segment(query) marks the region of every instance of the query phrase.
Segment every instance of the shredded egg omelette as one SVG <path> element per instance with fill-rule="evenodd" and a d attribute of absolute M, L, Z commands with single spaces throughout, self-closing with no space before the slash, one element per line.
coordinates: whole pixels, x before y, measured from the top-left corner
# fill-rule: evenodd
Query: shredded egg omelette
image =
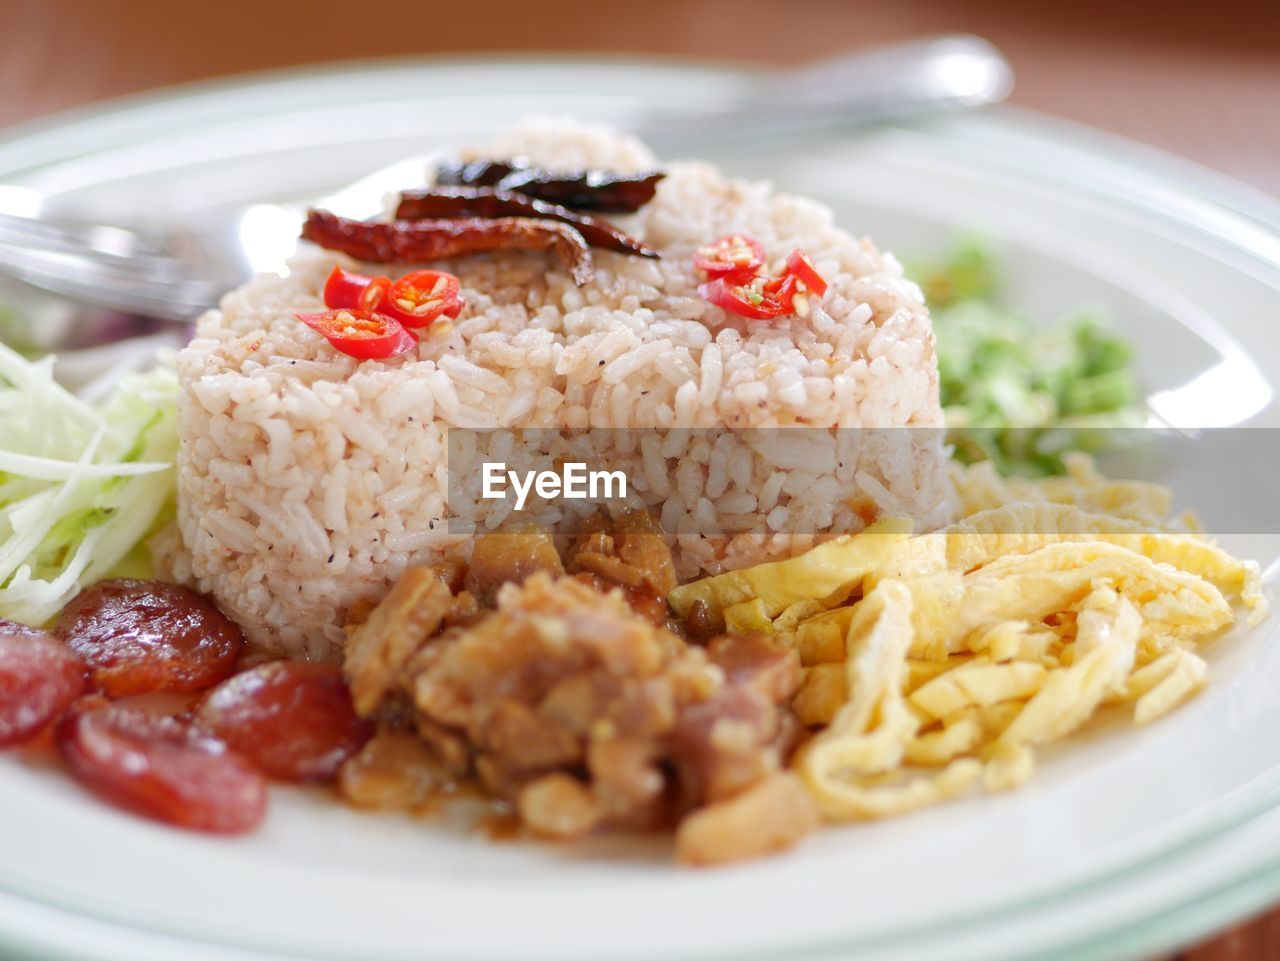
<path fill-rule="evenodd" d="M 709 577 L 677 588 L 668 599 L 681 616 L 699 602 L 728 630 L 773 632 L 796 648 L 806 676 L 792 706 L 802 722 L 818 731 L 797 753 L 793 766 L 826 819 L 836 821 L 896 815 L 971 791 L 999 791 L 1017 786 L 1033 775 L 1037 747 L 1070 735 L 1103 708 L 1127 710 L 1135 724 L 1148 724 L 1187 701 L 1207 683 L 1208 669 L 1197 649 L 1235 624 L 1240 611 L 1251 626 L 1268 614 L 1257 564 L 1236 559 L 1203 536 L 1193 515 L 1170 516 L 1172 495 L 1160 485 L 1105 479 L 1085 455 L 1070 458 L 1068 475 L 1034 481 L 1002 480 L 988 463 L 955 470 L 959 522 L 939 531 L 913 537 L 909 521 L 886 517 L 859 534 L 829 541 L 796 558 Z"/>

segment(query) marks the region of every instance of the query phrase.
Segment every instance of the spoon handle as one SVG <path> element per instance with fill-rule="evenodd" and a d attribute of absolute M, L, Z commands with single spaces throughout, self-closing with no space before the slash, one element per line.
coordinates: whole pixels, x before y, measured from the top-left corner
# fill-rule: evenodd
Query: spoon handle
<path fill-rule="evenodd" d="M 1013 85 L 1012 69 L 997 49 L 981 38 L 956 34 L 870 50 L 850 52 L 800 67 L 769 73 L 745 88 L 739 101 L 716 113 L 694 115 L 667 113 L 646 115 L 640 126 L 640 136 L 663 150 L 726 140 L 758 140 L 800 131 L 839 127 L 970 109 L 1004 100 Z"/>

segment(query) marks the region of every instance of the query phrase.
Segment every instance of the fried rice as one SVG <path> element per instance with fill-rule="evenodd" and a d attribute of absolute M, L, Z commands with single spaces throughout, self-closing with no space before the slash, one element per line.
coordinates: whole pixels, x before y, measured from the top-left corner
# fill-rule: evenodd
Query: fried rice
<path fill-rule="evenodd" d="M 360 362 L 336 350 L 293 315 L 322 309 L 321 288 L 334 263 L 353 264 L 331 252 L 304 250 L 287 277 L 263 276 L 230 293 L 198 321 L 195 339 L 180 354 L 179 508 L 176 526 L 154 546 L 163 570 L 213 596 L 257 644 L 274 653 L 331 660 L 340 655 L 346 611 L 356 602 L 378 602 L 406 569 L 467 551 L 471 535 L 447 500 L 448 431 L 511 427 L 597 428 L 597 465 L 627 469 L 639 504 L 653 509 L 673 539 L 677 568 L 685 578 L 801 552 L 826 535 L 860 530 L 879 509 L 910 514 L 929 527 L 947 521 L 948 502 L 933 334 L 921 293 L 891 255 L 835 226 L 830 210 L 811 200 L 776 192 L 769 185 L 727 178 L 706 162 L 669 163 L 653 202 L 616 223 L 663 254 L 657 261 L 597 251 L 595 281 L 577 288 L 561 266 L 538 254 L 502 252 L 449 261 L 445 268 L 459 276 L 468 308 L 454 324 L 431 327 L 414 353 L 388 360 Z M 711 239 L 734 231 L 757 238 L 774 262 L 803 247 L 831 289 L 808 315 L 748 326 L 699 297 L 690 255 Z M 545 119 L 530 121 L 478 155 L 526 158 L 547 168 L 596 167 L 625 172 L 655 167 L 657 161 L 641 143 L 608 129 Z M 744 445 L 717 466 L 708 445 L 680 439 L 671 427 L 810 427 L 841 444 L 833 428 L 933 428 L 913 457 L 857 442 L 811 462 Z M 471 530 L 488 529 L 507 519 L 510 505 L 469 506 Z M 751 533 L 717 533 L 717 519 L 727 514 L 760 518 Z M 567 513 L 549 518 L 553 527 L 573 521 Z M 639 439 L 615 428 L 645 428 Z"/>

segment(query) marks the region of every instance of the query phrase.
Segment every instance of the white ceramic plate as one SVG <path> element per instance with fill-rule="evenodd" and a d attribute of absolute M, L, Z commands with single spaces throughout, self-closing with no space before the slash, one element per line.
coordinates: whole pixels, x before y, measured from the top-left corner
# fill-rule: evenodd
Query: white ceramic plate
<path fill-rule="evenodd" d="M 1214 645 L 1210 691 L 1170 718 L 1139 732 L 1111 725 L 1052 751 L 1029 786 L 1013 794 L 962 801 L 889 822 L 826 829 L 787 856 L 714 872 L 677 871 L 660 843 L 614 841 L 574 848 L 491 843 L 454 822 L 356 814 L 321 795 L 279 789 L 264 831 L 242 841 L 209 840 L 140 821 L 92 801 L 61 773 L 0 758 L 0 955 L 10 958 L 145 961 L 303 957 L 355 961 L 402 959 L 678 959 L 855 958 L 862 961 L 1137 957 L 1235 919 L 1280 894 L 1280 655 L 1274 623 Z M 1009 110 L 711 156 L 736 173 L 764 176 L 832 204 L 841 223 L 898 250 L 934 250 L 959 226 L 1002 238 L 1016 300 L 1039 315 L 1097 301 L 1138 345 L 1140 372 L 1158 414 L 1181 425 L 1280 424 L 1274 390 L 1280 382 L 1280 216 L 1268 200 L 1154 152 Z M 54 119 L 0 141 L 0 180 L 46 191 L 53 204 L 119 218 L 319 195 L 397 158 L 460 140 L 475 141 L 530 111 L 626 121 L 650 103 L 693 112 L 708 109 L 746 79 L 736 70 L 590 62 L 453 61 L 361 66 L 190 89 Z M 1280 538 L 1258 533 L 1227 538 L 1226 545 L 1274 565 Z"/>

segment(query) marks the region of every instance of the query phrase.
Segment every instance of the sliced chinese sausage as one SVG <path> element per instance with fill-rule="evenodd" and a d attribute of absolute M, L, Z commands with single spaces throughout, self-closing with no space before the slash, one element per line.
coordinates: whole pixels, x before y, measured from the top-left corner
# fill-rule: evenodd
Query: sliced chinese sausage
<path fill-rule="evenodd" d="M 47 636 L 46 631 L 0 617 L 0 635 L 11 636 L 32 637 L 37 638 Z"/>
<path fill-rule="evenodd" d="M 7 622 L 0 622 L 0 748 L 20 743 L 32 737 L 61 715 L 83 692 L 86 682 L 86 667 L 74 653 L 47 633 Z"/>
<path fill-rule="evenodd" d="M 56 626 L 56 633 L 90 666 L 92 686 L 115 698 L 163 690 L 189 692 L 208 689 L 231 675 L 245 642 L 239 628 L 208 599 L 187 588 L 158 581 L 109 580 L 86 589 L 65 608 Z"/>
<path fill-rule="evenodd" d="M 139 814 L 193 830 L 232 834 L 250 831 L 264 818 L 267 801 L 266 781 L 261 774 L 210 733 L 170 717 L 153 715 L 115 705 L 70 710 L 55 730 L 58 748 L 75 778 L 104 799 Z"/>
<path fill-rule="evenodd" d="M 289 781 L 327 781 L 334 778 L 343 762 L 356 753 L 373 734 L 374 726 L 357 715 L 340 669 L 320 663 L 276 661 L 248 670 L 223 683 L 206 697 L 197 710 L 196 720 L 254 763 L 271 778 Z"/>

